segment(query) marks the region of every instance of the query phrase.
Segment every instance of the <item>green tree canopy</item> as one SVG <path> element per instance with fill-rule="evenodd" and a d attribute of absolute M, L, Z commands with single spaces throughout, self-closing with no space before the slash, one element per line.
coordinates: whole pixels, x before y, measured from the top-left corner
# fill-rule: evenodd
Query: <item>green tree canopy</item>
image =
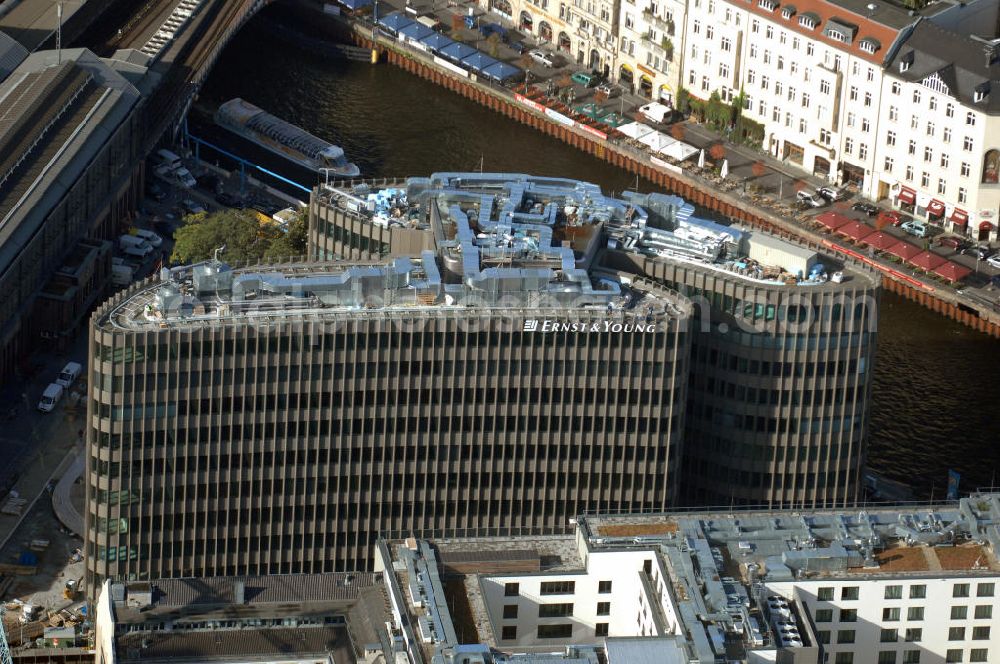
<path fill-rule="evenodd" d="M 306 223 L 303 214 L 298 215 L 289 225 L 288 233 L 283 232 L 276 224 L 262 223 L 253 211 L 228 209 L 215 212 L 186 216 L 184 225 L 175 232 L 175 246 L 170 261 L 181 264 L 188 264 L 205 260 L 212 257 L 216 248 L 224 246 L 223 260 L 236 265 L 260 261 L 275 261 L 305 254 Z"/>

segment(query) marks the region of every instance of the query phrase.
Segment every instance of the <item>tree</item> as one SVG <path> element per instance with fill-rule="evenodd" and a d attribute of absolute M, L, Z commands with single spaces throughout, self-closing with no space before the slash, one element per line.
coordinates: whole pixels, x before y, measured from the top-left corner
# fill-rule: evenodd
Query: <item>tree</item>
<path fill-rule="evenodd" d="M 670 128 L 670 135 L 675 139 L 679 141 L 683 141 L 686 135 L 686 131 L 683 125 L 679 122 L 673 124 Z"/>
<path fill-rule="evenodd" d="M 724 146 L 720 143 L 714 143 L 709 149 L 708 153 L 713 160 L 718 161 L 723 160 L 726 156 L 726 150 Z"/>
<path fill-rule="evenodd" d="M 490 56 L 495 58 L 498 56 L 498 52 L 500 40 L 500 36 L 497 32 L 492 32 L 487 38 L 488 52 Z"/>
<path fill-rule="evenodd" d="M 764 176 L 767 172 L 767 168 L 763 161 L 758 160 L 754 162 L 751 166 L 751 172 L 756 178 L 760 178 Z"/>
<path fill-rule="evenodd" d="M 175 263 L 188 264 L 205 260 L 212 257 L 216 249 L 225 245 L 224 259 L 232 264 L 242 264 L 262 259 L 273 241 L 281 235 L 280 229 L 273 225 L 262 225 L 254 213 L 243 210 L 221 210 L 223 211 L 186 216 L 184 225 L 176 231 L 174 249 L 170 260 Z"/>
<path fill-rule="evenodd" d="M 276 238 L 272 240 L 264 255 L 265 260 L 271 262 L 277 262 L 303 256 L 307 253 L 307 223 L 305 211 L 300 211 L 289 223 L 287 232 L 281 234 Z"/>
<path fill-rule="evenodd" d="M 685 87 L 678 88 L 677 97 L 677 110 L 682 114 L 687 114 L 690 110 L 690 94 Z"/>

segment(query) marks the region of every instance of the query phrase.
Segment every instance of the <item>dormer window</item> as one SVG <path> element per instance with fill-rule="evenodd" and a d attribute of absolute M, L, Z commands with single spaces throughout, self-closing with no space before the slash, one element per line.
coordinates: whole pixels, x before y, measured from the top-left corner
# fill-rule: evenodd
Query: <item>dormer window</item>
<path fill-rule="evenodd" d="M 910 67 L 914 60 L 914 52 L 911 50 L 906 53 L 902 55 L 899 61 L 899 72 L 902 73 L 907 71 Z"/>
<path fill-rule="evenodd" d="M 899 70 L 901 73 L 905 72 L 909 69 L 910 65 L 911 64 L 907 61 L 901 61 L 899 64 Z"/>
<path fill-rule="evenodd" d="M 836 41 L 844 42 L 848 42 L 847 35 L 840 31 L 836 29 L 828 28 L 826 31 L 826 35 L 830 38 Z"/>
<path fill-rule="evenodd" d="M 762 8 L 768 11 L 773 11 L 777 8 L 777 3 L 773 0 L 758 0 L 758 5 Z"/>
<path fill-rule="evenodd" d="M 866 38 L 861 40 L 859 44 L 859 48 L 866 53 L 873 54 L 880 48 L 880 44 L 875 40 L 870 38 Z"/>
<path fill-rule="evenodd" d="M 796 7 L 789 5 L 787 5 L 782 8 L 781 16 L 786 20 L 790 19 L 794 16 L 796 12 Z"/>
<path fill-rule="evenodd" d="M 815 29 L 818 25 L 819 21 L 817 16 L 811 13 L 805 13 L 799 17 L 799 25 L 808 29 Z"/>
<path fill-rule="evenodd" d="M 985 83 L 980 85 L 975 88 L 973 98 L 974 103 L 979 103 L 985 101 L 988 95 L 989 91 L 989 84 Z"/>

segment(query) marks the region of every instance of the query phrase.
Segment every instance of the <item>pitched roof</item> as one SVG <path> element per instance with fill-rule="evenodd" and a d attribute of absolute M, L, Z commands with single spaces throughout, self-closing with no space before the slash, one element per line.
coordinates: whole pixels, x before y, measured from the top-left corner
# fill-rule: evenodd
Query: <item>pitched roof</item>
<path fill-rule="evenodd" d="M 967 105 L 976 107 L 987 113 L 1000 113 L 1000 53 L 987 42 L 973 36 L 952 31 L 930 20 L 921 20 L 903 42 L 894 56 L 887 64 L 889 75 L 910 82 L 928 81 L 934 88 L 944 86 L 949 95 Z M 985 92 L 983 98 L 977 101 L 977 91 Z"/>
<path fill-rule="evenodd" d="M 794 4 L 782 3 L 778 0 L 747 0 L 751 12 L 764 17 L 797 33 L 802 34 L 881 66 L 888 55 L 889 46 L 893 44 L 903 29 L 911 25 L 918 19 L 899 7 L 877 0 L 795 0 Z M 831 37 L 831 29 L 844 35 L 845 39 L 838 39 L 835 33 Z M 875 48 L 868 50 L 860 48 L 864 41 Z M 781 10 L 790 7 L 793 11 L 788 13 Z M 868 6 L 876 6 L 874 11 Z"/>

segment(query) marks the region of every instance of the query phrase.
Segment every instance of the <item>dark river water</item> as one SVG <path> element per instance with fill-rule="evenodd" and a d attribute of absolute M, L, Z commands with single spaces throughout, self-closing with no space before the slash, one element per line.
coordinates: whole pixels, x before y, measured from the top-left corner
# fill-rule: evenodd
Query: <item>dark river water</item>
<path fill-rule="evenodd" d="M 615 193 L 632 187 L 650 191 L 652 185 L 577 150 L 391 66 L 334 60 L 301 48 L 268 28 L 272 20 L 306 31 L 279 6 L 273 6 L 242 30 L 220 58 L 194 110 L 203 117 L 229 98 L 241 97 L 342 147 L 366 177 L 426 175 L 436 171 L 478 170 L 524 172 L 589 180 Z M 963 491 L 992 485 L 1000 461 L 1000 343 L 887 293 L 882 300 L 878 354 L 876 359 L 869 465 L 873 470 L 911 485 L 918 496 L 943 497 L 949 467 L 961 472 Z M 307 172 L 238 143 L 208 123 L 195 121 L 192 128 L 310 187 L 314 180 Z"/>

